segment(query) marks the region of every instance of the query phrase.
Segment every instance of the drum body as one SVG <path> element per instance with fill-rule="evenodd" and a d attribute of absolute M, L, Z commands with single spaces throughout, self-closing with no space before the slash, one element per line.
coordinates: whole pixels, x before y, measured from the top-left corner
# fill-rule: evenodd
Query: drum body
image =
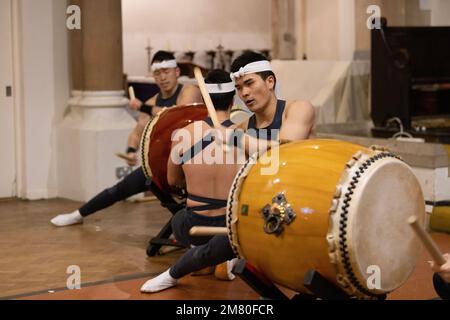
<path fill-rule="evenodd" d="M 172 133 L 176 130 L 184 127 L 195 121 L 199 121 L 205 119 L 208 115 L 205 104 L 191 104 L 189 105 L 179 106 L 163 109 L 149 122 L 144 130 L 141 142 L 142 167 L 145 174 L 161 191 L 169 192 L 171 189 L 167 181 L 167 164 L 171 149 L 172 141 L 171 142 Z"/>
<path fill-rule="evenodd" d="M 384 150 L 376 150 L 345 142 L 329 140 L 309 140 L 282 145 L 269 151 L 258 159 L 250 159 L 237 175 L 230 192 L 227 210 L 227 223 L 231 245 L 237 254 L 248 261 L 273 281 L 298 292 L 309 292 L 303 285 L 304 277 L 308 270 L 315 270 L 349 294 L 361 298 L 376 298 L 401 286 L 413 271 L 420 251 L 420 244 L 407 222 L 408 216 L 415 215 L 423 222 L 425 209 L 423 196 L 419 183 L 409 167 L 396 156 Z M 278 158 L 272 153 L 278 153 L 279 164 L 277 174 L 263 175 L 261 170 L 271 157 Z"/>

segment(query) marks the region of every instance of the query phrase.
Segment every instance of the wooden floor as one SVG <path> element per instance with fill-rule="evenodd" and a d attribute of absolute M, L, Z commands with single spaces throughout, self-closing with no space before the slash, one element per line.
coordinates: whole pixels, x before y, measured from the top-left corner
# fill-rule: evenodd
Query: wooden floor
<path fill-rule="evenodd" d="M 188 276 L 182 279 L 177 287 L 154 294 L 140 294 L 139 289 L 144 282 L 168 268 L 184 251 L 180 250 L 163 255 L 149 258 L 145 252 L 148 242 L 170 218 L 170 214 L 157 203 L 119 203 L 86 219 L 84 224 L 63 228 L 53 227 L 48 221 L 58 213 L 74 211 L 80 204 L 75 202 L 59 199 L 53 200 L 32 202 L 13 200 L 0 203 L 0 298 L 7 299 L 143 299 L 259 299 L 258 295 L 239 279 L 230 282 L 217 280 L 212 276 Z M 424 251 L 415 271 L 405 285 L 389 295 L 388 299 L 432 299 L 436 297 L 431 281 L 432 274 L 425 261 L 430 258 Z M 82 290 L 65 290 L 68 276 L 66 272 L 69 265 L 78 265 L 81 269 Z M 433 237 L 444 251 L 450 251 L 450 235 L 434 233 Z"/>
<path fill-rule="evenodd" d="M 207 276 L 188 276 L 181 279 L 177 286 L 157 293 L 149 294 L 142 294 L 139 289 L 149 277 L 138 279 L 91 286 L 83 288 L 79 290 L 67 290 L 50 294 L 48 293 L 33 296 L 17 297 L 22 300 L 117 300 L 129 299 L 136 300 L 258 300 L 259 296 L 248 286 L 243 281 L 238 278 L 232 281 L 224 281 L 218 280 L 212 275 Z"/>
<path fill-rule="evenodd" d="M 86 218 L 84 224 L 62 228 L 55 227 L 48 221 L 57 214 L 76 210 L 81 203 L 58 199 L 46 201 L 12 201 L 0 202 L 0 297 L 19 295 L 34 292 L 53 290 L 66 287 L 66 282 L 68 277 L 67 268 L 73 264 L 81 268 L 81 282 L 86 283 L 118 279 L 124 276 L 153 275 L 165 270 L 181 255 L 181 251 L 149 259 L 145 252 L 150 237 L 156 235 L 160 229 L 170 219 L 170 213 L 156 203 L 137 203 L 122 202 Z"/>

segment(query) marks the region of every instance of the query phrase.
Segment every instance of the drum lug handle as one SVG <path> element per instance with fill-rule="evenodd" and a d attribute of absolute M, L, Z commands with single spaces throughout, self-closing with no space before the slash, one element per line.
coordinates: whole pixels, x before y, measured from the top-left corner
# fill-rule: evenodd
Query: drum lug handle
<path fill-rule="evenodd" d="M 265 233 L 270 234 L 274 234 L 278 237 L 284 230 L 284 224 L 288 225 L 295 219 L 296 215 L 291 206 L 288 202 L 283 192 L 278 194 L 272 200 L 272 204 L 267 204 L 261 211 L 263 217 L 265 221 L 264 228 Z"/>

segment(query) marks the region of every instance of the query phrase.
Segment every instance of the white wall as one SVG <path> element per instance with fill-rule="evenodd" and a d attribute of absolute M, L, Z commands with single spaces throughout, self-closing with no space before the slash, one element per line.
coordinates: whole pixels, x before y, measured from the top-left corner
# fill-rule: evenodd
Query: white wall
<path fill-rule="evenodd" d="M 336 60 L 339 51 L 338 40 L 338 3 L 337 1 L 321 0 L 308 0 L 306 6 L 306 38 L 306 53 L 309 60 Z"/>
<path fill-rule="evenodd" d="M 355 4 L 354 0 L 338 0 L 339 16 L 339 29 L 338 27 L 339 36 L 338 41 L 339 55 L 338 60 L 353 60 L 356 43 L 355 18 Z"/>
<path fill-rule="evenodd" d="M 306 41 L 302 42 L 305 44 L 307 57 L 310 60 L 352 60 L 355 47 L 355 0 L 306 0 L 305 3 L 306 8 L 301 8 L 306 11 L 305 24 L 306 32 L 302 32 L 301 27 L 297 29 L 299 42 L 302 36 L 306 36 Z"/>
<path fill-rule="evenodd" d="M 15 187 L 15 181 L 16 177 L 14 123 L 14 117 L 13 98 L 6 96 L 5 87 L 13 85 L 12 60 L 11 17 L 11 0 L 0 0 L 0 41 L 1 45 L 0 56 L 0 151 L 0 198 L 14 196 L 16 192 Z"/>
<path fill-rule="evenodd" d="M 430 0 L 431 2 L 431 25 L 434 26 L 450 26 L 450 1 L 446 0 Z"/>
<path fill-rule="evenodd" d="M 269 49 L 271 45 L 271 18 L 270 14 L 271 0 L 177 0 L 124 0 L 122 4 L 123 15 L 124 71 L 130 75 L 141 75 L 146 73 L 147 61 L 145 48 L 149 40 L 154 52 L 158 50 L 185 51 L 189 50 L 202 51 L 214 49 L 221 42 L 226 49 L 238 50 L 247 49 Z M 197 63 L 204 63 L 203 56 L 199 55 Z"/>
<path fill-rule="evenodd" d="M 19 196 L 29 199 L 51 198 L 57 195 L 56 180 L 56 154 L 54 130 L 55 126 L 61 119 L 67 104 L 69 93 L 67 34 L 65 25 L 66 17 L 66 2 L 59 0 L 19 0 L 18 5 L 20 14 L 17 27 L 21 29 L 17 37 L 20 59 L 15 72 L 21 87 L 17 92 L 16 106 L 18 117 L 19 143 L 21 150 L 18 158 L 20 170 Z"/>

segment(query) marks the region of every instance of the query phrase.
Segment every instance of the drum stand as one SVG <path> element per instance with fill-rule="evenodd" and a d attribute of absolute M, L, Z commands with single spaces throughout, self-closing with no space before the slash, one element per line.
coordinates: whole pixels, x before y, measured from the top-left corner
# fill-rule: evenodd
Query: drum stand
<path fill-rule="evenodd" d="M 315 300 L 319 299 L 324 300 L 347 300 L 354 299 L 334 284 L 325 278 L 316 270 L 310 270 L 305 274 L 303 286 L 307 288 L 312 294 L 299 293 L 290 300 Z M 233 268 L 233 273 L 237 275 L 262 297 L 267 299 L 280 300 L 289 300 L 289 298 L 269 279 L 262 273 L 257 270 L 244 260 L 239 260 Z M 386 294 L 379 299 L 382 300 L 386 299 Z"/>
<path fill-rule="evenodd" d="M 146 251 L 148 256 L 152 257 L 159 253 L 160 248 L 163 246 L 169 246 L 183 248 L 185 247 L 181 245 L 174 240 L 169 239 L 172 233 L 172 228 L 171 226 L 172 216 L 166 224 L 160 231 L 157 236 L 151 239 L 148 246 Z M 161 203 L 162 206 L 166 208 L 174 215 L 180 210 L 185 207 L 185 203 L 179 203 L 173 199 L 170 195 L 164 192 L 158 187 L 153 183 L 151 183 L 150 188 L 152 192 L 158 199 Z"/>

